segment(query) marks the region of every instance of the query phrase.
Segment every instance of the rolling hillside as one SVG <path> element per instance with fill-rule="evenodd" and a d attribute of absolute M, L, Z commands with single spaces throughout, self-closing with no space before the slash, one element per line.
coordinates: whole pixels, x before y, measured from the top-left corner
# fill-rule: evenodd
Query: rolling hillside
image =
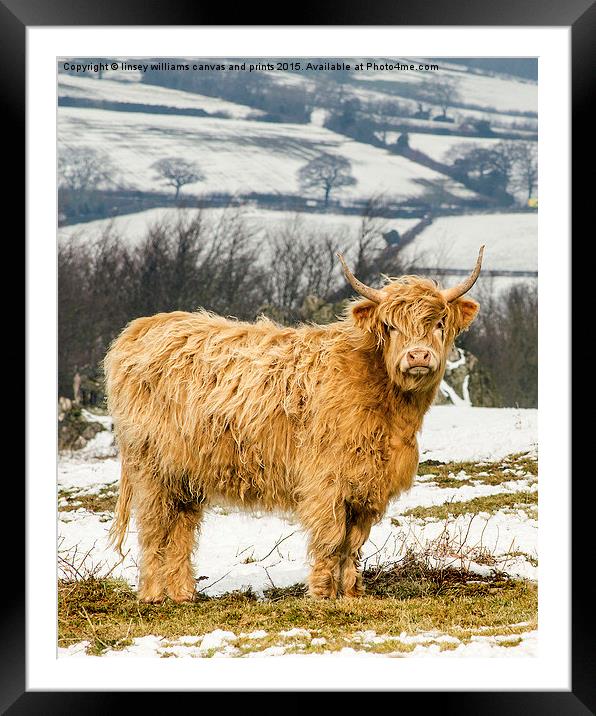
<path fill-rule="evenodd" d="M 155 175 L 151 165 L 163 157 L 180 156 L 198 163 L 206 177 L 205 181 L 186 186 L 182 193 L 299 193 L 296 172 L 306 163 L 323 152 L 344 157 L 352 162 L 352 172 L 357 181 L 356 185 L 337 192 L 337 197 L 364 200 L 373 194 L 383 192 L 388 199 L 401 200 L 424 195 L 425 188 L 421 181 L 441 181 L 443 175 L 382 149 L 355 141 L 324 128 L 315 126 L 205 117 L 154 114 L 61 106 L 58 117 L 58 147 L 93 147 L 107 149 L 112 161 L 118 168 L 118 181 L 128 187 L 148 191 L 164 190 L 165 186 Z M 457 196 L 472 198 L 474 194 L 458 183 L 450 181 L 447 189 Z"/>

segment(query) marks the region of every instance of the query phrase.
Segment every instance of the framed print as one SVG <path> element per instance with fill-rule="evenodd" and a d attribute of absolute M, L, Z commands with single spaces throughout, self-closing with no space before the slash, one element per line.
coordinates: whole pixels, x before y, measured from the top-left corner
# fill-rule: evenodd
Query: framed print
<path fill-rule="evenodd" d="M 9 590 L 1 703 L 11 713 L 108 708 L 127 691 L 413 691 L 469 712 L 588 713 L 594 706 L 589 613 L 569 574 L 580 575 L 587 543 L 574 533 L 587 519 L 587 505 L 574 500 L 572 537 L 570 402 L 571 258 L 571 128 L 575 139 L 574 174 L 589 160 L 583 143 L 595 12 L 588 2 L 560 9 L 490 7 L 403 9 L 316 11 L 308 26 L 219 25 L 215 16 L 174 4 L 165 11 L 127 5 L 105 9 L 4 2 L 7 104 L 26 117 L 27 391 L 26 547 L 24 592 Z M 577 223 L 589 204 L 586 181 L 576 178 L 573 216 Z"/>

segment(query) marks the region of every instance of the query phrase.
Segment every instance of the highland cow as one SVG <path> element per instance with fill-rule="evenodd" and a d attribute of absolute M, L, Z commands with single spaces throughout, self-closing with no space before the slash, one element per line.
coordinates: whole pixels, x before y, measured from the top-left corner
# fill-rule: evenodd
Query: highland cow
<path fill-rule="evenodd" d="M 453 340 L 474 320 L 480 305 L 464 296 L 480 274 L 483 246 L 472 274 L 456 287 L 440 290 L 434 281 L 412 275 L 389 280 L 378 290 L 358 282 L 340 255 L 346 279 L 361 296 L 350 304 L 342 319 L 327 325 L 280 326 L 263 317 L 254 324 L 231 320 L 204 311 L 163 313 L 133 320 L 113 343 L 105 359 L 109 411 L 113 415 L 122 464 L 120 491 L 111 537 L 120 551 L 134 509 L 141 551 L 139 599 L 148 602 L 193 600 L 196 586 L 190 558 L 204 507 L 221 502 L 253 508 L 294 512 L 307 532 L 312 563 L 308 589 L 313 597 L 358 596 L 364 592 L 358 559 L 373 523 L 382 517 L 389 501 L 411 487 L 419 459 L 416 435 L 436 394 Z"/>

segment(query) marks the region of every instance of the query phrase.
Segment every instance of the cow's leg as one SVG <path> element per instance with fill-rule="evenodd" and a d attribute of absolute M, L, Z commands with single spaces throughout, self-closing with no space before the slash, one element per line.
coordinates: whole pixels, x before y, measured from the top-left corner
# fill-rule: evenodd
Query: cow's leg
<path fill-rule="evenodd" d="M 368 538 L 373 520 L 370 514 L 348 508 L 346 520 L 346 538 L 344 543 L 341 564 L 341 591 L 345 597 L 357 597 L 364 595 L 364 588 L 360 568 L 361 547 Z"/>
<path fill-rule="evenodd" d="M 346 531 L 345 508 L 343 504 L 334 506 L 326 506 L 318 511 L 306 515 L 303 521 L 309 530 L 310 536 L 309 551 L 313 560 L 313 565 L 309 579 L 309 595 L 315 598 L 333 598 L 337 596 L 340 588 L 340 566 L 342 555 L 342 549 L 345 539 Z"/>
<path fill-rule="evenodd" d="M 140 550 L 140 575 L 138 595 L 140 600 L 146 602 L 161 602 L 165 597 L 166 586 L 164 571 L 164 555 L 173 516 L 171 507 L 172 503 L 165 489 L 157 477 L 149 472 L 141 476 L 135 494 L 135 512 Z"/>
<path fill-rule="evenodd" d="M 167 594 L 171 599 L 177 602 L 193 601 L 195 595 L 195 581 L 191 558 L 192 553 L 195 542 L 196 530 L 202 514 L 203 509 L 202 504 L 194 502 L 182 505 L 173 519 L 169 530 L 164 552 L 164 576 Z"/>

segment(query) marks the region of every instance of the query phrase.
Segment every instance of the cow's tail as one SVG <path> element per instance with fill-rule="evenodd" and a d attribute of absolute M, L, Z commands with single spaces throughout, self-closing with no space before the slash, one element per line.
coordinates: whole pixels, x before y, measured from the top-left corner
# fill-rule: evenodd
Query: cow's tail
<path fill-rule="evenodd" d="M 115 517 L 109 532 L 109 539 L 111 544 L 117 549 L 121 556 L 123 556 L 122 547 L 127 531 L 130 519 L 133 492 L 125 462 L 123 461 L 122 465 L 119 494 L 115 510 Z"/>

